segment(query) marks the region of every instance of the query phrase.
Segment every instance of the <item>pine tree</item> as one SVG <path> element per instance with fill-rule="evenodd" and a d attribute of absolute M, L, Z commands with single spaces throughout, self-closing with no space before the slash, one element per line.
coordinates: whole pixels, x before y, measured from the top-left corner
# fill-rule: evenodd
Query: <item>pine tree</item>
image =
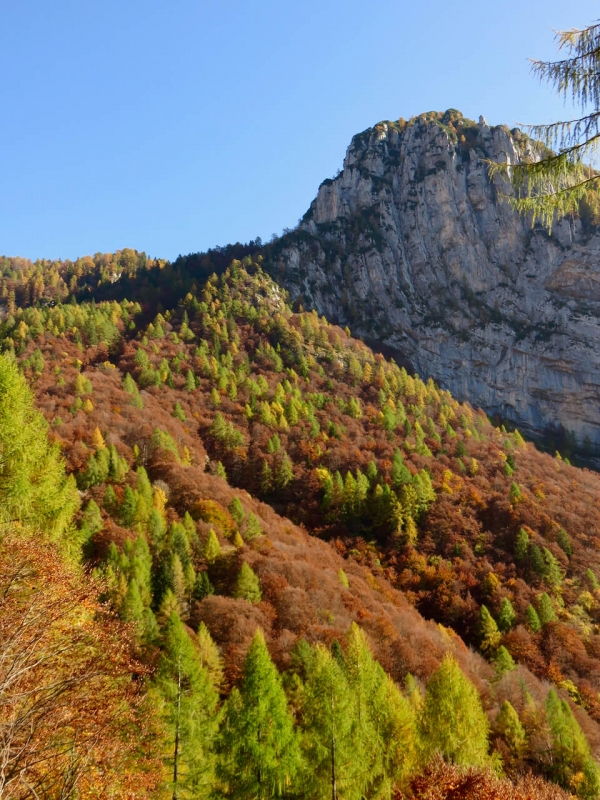
<path fill-rule="evenodd" d="M 529 537 L 526 531 L 522 528 L 520 528 L 516 538 L 514 551 L 515 555 L 515 560 L 520 563 L 523 563 L 527 558 L 529 550 Z"/>
<path fill-rule="evenodd" d="M 129 485 L 127 485 L 124 490 L 123 499 L 120 506 L 119 513 L 122 523 L 126 527 L 131 527 L 135 522 L 137 514 L 137 502 L 133 491 Z"/>
<path fill-rule="evenodd" d="M 355 728 L 355 704 L 343 668 L 323 645 L 317 645 L 304 689 L 301 696 L 302 743 L 306 766 L 301 782 L 305 790 L 305 796 L 335 800 L 361 800 L 361 777 L 362 767 L 355 755 L 355 743 L 353 735 Z"/>
<path fill-rule="evenodd" d="M 496 719 L 494 726 L 495 730 L 505 741 L 513 756 L 519 759 L 523 757 L 526 747 L 526 733 L 517 713 L 510 702 L 507 700 L 502 703 L 499 715 Z"/>
<path fill-rule="evenodd" d="M 217 774 L 223 789 L 223 795 L 238 800 L 265 800 L 285 796 L 300 766 L 299 741 L 287 703 L 280 676 L 269 655 L 262 632 L 257 630 L 244 661 L 243 680 L 239 690 L 234 687 L 225 705 L 224 721 L 219 734 Z"/>
<path fill-rule="evenodd" d="M 260 476 L 260 489 L 263 495 L 267 495 L 272 491 L 273 487 L 273 478 L 272 471 L 267 461 L 263 460 L 261 467 Z"/>
<path fill-rule="evenodd" d="M 557 560 L 547 548 L 543 548 L 543 556 L 545 564 L 544 576 L 547 583 L 554 588 L 559 587 L 562 582 L 564 575 L 559 563 Z"/>
<path fill-rule="evenodd" d="M 144 619 L 143 613 L 144 607 L 136 580 L 133 578 L 129 581 L 128 590 L 122 605 L 120 612 L 121 618 L 127 622 L 135 623 L 137 630 L 141 631 Z"/>
<path fill-rule="evenodd" d="M 284 450 L 283 454 L 277 463 L 274 475 L 274 481 L 276 488 L 283 489 L 290 483 L 294 476 L 293 465 L 289 455 Z"/>
<path fill-rule="evenodd" d="M 90 499 L 83 512 L 82 517 L 82 531 L 85 531 L 85 537 L 90 538 L 103 529 L 104 524 L 100 510 L 94 499 Z"/>
<path fill-rule="evenodd" d="M 598 173 L 590 164 L 594 164 L 600 127 L 598 110 L 600 106 L 600 81 L 598 77 L 600 60 L 600 23 L 595 23 L 580 30 L 574 29 L 557 32 L 558 48 L 566 51 L 566 57 L 550 62 L 533 60 L 533 74 L 554 87 L 559 95 L 573 100 L 582 109 L 575 119 L 545 124 L 528 126 L 530 136 L 541 140 L 546 149 L 538 147 L 538 158 L 518 164 L 507 162 L 490 164 L 491 173 L 499 172 L 510 176 L 516 195 L 508 198 L 509 204 L 521 213 L 531 216 L 532 226 L 538 218 L 550 230 L 554 220 L 569 214 L 577 214 L 588 190 L 597 190 Z"/>
<path fill-rule="evenodd" d="M 210 563 L 214 561 L 221 553 L 221 548 L 217 537 L 215 531 L 211 528 L 209 532 L 207 540 L 204 547 L 204 556 L 207 562 Z"/>
<path fill-rule="evenodd" d="M 482 605 L 480 609 L 479 630 L 481 641 L 481 650 L 485 653 L 491 653 L 495 652 L 501 640 L 501 636 L 496 623 L 486 606 Z"/>
<path fill-rule="evenodd" d="M 219 649 L 212 638 L 204 622 L 200 622 L 197 634 L 197 651 L 201 666 L 207 669 L 213 686 L 217 689 L 222 685 L 224 676 L 223 673 L 223 662 L 219 653 Z"/>
<path fill-rule="evenodd" d="M 164 699 L 163 718 L 170 734 L 169 753 L 166 760 L 172 775 L 172 800 L 208 796 L 214 785 L 214 772 L 215 766 L 214 745 L 219 719 L 217 711 L 218 695 L 210 679 L 208 670 L 201 665 L 200 659 L 184 626 L 176 613 L 172 613 L 166 621 L 163 634 L 163 647 L 158 669 L 157 685 Z"/>
<path fill-rule="evenodd" d="M 55 540 L 63 540 L 79 504 L 79 500 L 74 478 L 66 476 L 64 462 L 60 455 L 58 445 L 50 445 L 47 436 L 47 424 L 43 416 L 34 407 L 33 396 L 15 361 L 9 355 L 0 355 L 0 519 L 5 522 L 19 521 L 24 524 L 30 524 Z"/>
<path fill-rule="evenodd" d="M 196 380 L 193 371 L 190 369 L 188 369 L 186 375 L 185 387 L 186 391 L 193 392 L 196 388 Z"/>
<path fill-rule="evenodd" d="M 485 764 L 488 760 L 488 736 L 489 724 L 476 689 L 464 675 L 453 657 L 447 654 L 427 685 L 422 715 L 420 721 L 420 736 L 426 761 L 436 753 L 453 763 L 477 766 Z"/>
<path fill-rule="evenodd" d="M 504 598 L 501 603 L 498 615 L 498 627 L 502 632 L 506 633 L 511 629 L 515 622 L 516 616 L 513 606 L 508 598 Z"/>
<path fill-rule="evenodd" d="M 578 787 L 578 796 L 593 798 L 597 797 L 600 790 L 600 781 L 597 768 L 592 759 L 589 745 L 567 701 L 559 698 L 552 688 L 548 694 L 546 701 L 546 714 L 552 737 L 552 755 L 551 774 L 553 778 L 565 788 L 575 788 L 572 781 L 579 772 L 583 780 L 583 785 Z"/>
<path fill-rule="evenodd" d="M 262 535 L 263 533 L 262 527 L 259 519 L 253 512 L 249 512 L 246 518 L 244 536 L 247 541 L 251 541 L 257 537 Z"/>
<path fill-rule="evenodd" d="M 243 562 L 237 578 L 233 593 L 234 597 L 248 600 L 250 602 L 260 602 L 262 596 L 258 577 L 247 562 Z"/>
<path fill-rule="evenodd" d="M 229 511 L 233 518 L 236 522 L 238 526 L 241 526 L 245 516 L 244 508 L 241 502 L 237 496 L 235 496 L 229 505 Z"/>
<path fill-rule="evenodd" d="M 352 715 L 354 723 L 351 735 L 357 767 L 354 787 L 368 797 L 391 798 L 394 787 L 397 783 L 407 777 L 416 760 L 416 741 L 415 716 L 408 702 L 372 655 L 364 633 L 354 622 L 348 636 L 348 644 L 343 663 L 354 706 Z"/>
<path fill-rule="evenodd" d="M 502 645 L 498 649 L 498 650 L 494 658 L 494 662 L 496 670 L 496 674 L 498 678 L 507 673 L 516 669 L 516 665 L 509 651 Z"/>
<path fill-rule="evenodd" d="M 528 624 L 532 631 L 537 634 L 541 628 L 541 622 L 539 617 L 534 607 L 530 604 L 527 609 L 526 614 Z"/>
<path fill-rule="evenodd" d="M 203 571 L 197 574 L 192 594 L 193 599 L 200 601 L 206 597 L 214 594 L 214 588 L 209 578 L 207 571 Z"/>
<path fill-rule="evenodd" d="M 571 540 L 567 532 L 563 528 L 559 528 L 557 535 L 557 543 L 569 559 L 573 555 L 573 549 Z"/>
<path fill-rule="evenodd" d="M 548 594 L 544 592 L 538 597 L 538 617 L 542 627 L 550 622 L 551 622 L 556 620 L 556 616 L 552 602 Z"/>

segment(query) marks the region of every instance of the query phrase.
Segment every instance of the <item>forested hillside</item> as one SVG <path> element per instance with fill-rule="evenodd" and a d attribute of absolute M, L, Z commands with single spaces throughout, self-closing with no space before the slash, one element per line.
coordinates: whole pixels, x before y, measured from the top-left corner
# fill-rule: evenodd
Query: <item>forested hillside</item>
<path fill-rule="evenodd" d="M 1 264 L 0 489 L 4 530 L 0 554 L 0 579 L 7 586 L 0 609 L 0 677 L 8 688 L 0 712 L 7 797 L 341 798 L 548 798 L 600 796 L 600 685 L 600 476 L 537 451 L 518 434 L 493 427 L 485 415 L 373 352 L 349 332 L 288 304 L 285 292 L 262 271 L 258 241 L 244 251 L 242 245 L 166 264 L 131 251 L 68 262 L 28 262 L 5 258 Z M 36 781 L 36 750 L 12 735 L 16 711 L 28 719 L 42 707 L 39 748 L 51 744 L 52 782 Z M 12 665 L 41 647 L 34 686 L 63 669 L 69 692 L 32 695 L 12 676 Z M 23 608 L 34 625 L 49 614 L 56 628 L 22 633 Z"/>

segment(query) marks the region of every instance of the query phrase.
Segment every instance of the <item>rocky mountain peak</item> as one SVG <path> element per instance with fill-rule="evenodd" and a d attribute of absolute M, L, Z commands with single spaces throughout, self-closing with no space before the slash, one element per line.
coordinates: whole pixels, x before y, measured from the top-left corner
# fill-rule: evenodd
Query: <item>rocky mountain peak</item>
<path fill-rule="evenodd" d="M 271 261 L 294 298 L 351 327 L 354 333 L 392 348 L 423 376 L 432 377 L 454 394 L 533 433 L 552 430 L 568 435 L 587 451 L 600 445 L 600 238 L 596 224 L 595 197 L 582 205 L 581 216 L 557 221 L 551 234 L 515 213 L 503 197 L 511 192 L 510 183 L 499 175 L 490 178 L 488 160 L 515 163 L 534 156 L 540 146 L 518 129 L 471 121 L 453 108 L 443 113 L 431 111 L 408 120 L 383 121 L 352 138 L 340 174 L 323 182 L 298 228 L 282 238 L 272 250 Z"/>

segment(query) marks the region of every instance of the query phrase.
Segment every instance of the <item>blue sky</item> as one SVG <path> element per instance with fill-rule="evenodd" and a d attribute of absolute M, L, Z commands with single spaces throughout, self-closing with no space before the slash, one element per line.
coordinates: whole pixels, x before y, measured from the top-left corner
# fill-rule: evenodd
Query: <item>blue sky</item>
<path fill-rule="evenodd" d="M 489 123 L 545 122 L 571 114 L 550 90 L 531 78 L 527 58 L 555 58 L 553 29 L 581 27 L 600 17 L 599 0 L 506 0 L 502 2 L 421 0 L 302 0 L 159 0 L 27 0 L 2 4 L 2 46 L 0 50 L 0 147 L 2 191 L 0 195 L 0 253 L 35 258 L 68 258 L 130 246 L 166 258 L 233 241 L 270 236 L 296 224 L 314 196 L 320 182 L 340 169 L 350 136 L 380 121 L 454 107 L 473 119 L 484 113 Z"/>

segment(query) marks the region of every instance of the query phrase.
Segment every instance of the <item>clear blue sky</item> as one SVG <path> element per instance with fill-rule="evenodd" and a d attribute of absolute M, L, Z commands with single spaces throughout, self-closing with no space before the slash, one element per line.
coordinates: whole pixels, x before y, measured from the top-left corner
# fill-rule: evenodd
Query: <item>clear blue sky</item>
<path fill-rule="evenodd" d="M 130 246 L 166 258 L 232 241 L 270 236 L 296 224 L 313 198 L 320 182 L 339 168 L 352 135 L 378 122 L 454 106 L 473 119 L 484 113 L 489 123 L 546 122 L 566 114 L 562 102 L 530 76 L 527 57 L 554 58 L 553 30 L 589 24 L 600 16 L 599 0 L 566 3 L 562 0 L 420 0 L 228 0 L 24 0 L 2 3 L 2 46 L 0 50 L 0 147 L 2 192 L 0 198 L 0 253 L 28 257 L 71 257 Z"/>

